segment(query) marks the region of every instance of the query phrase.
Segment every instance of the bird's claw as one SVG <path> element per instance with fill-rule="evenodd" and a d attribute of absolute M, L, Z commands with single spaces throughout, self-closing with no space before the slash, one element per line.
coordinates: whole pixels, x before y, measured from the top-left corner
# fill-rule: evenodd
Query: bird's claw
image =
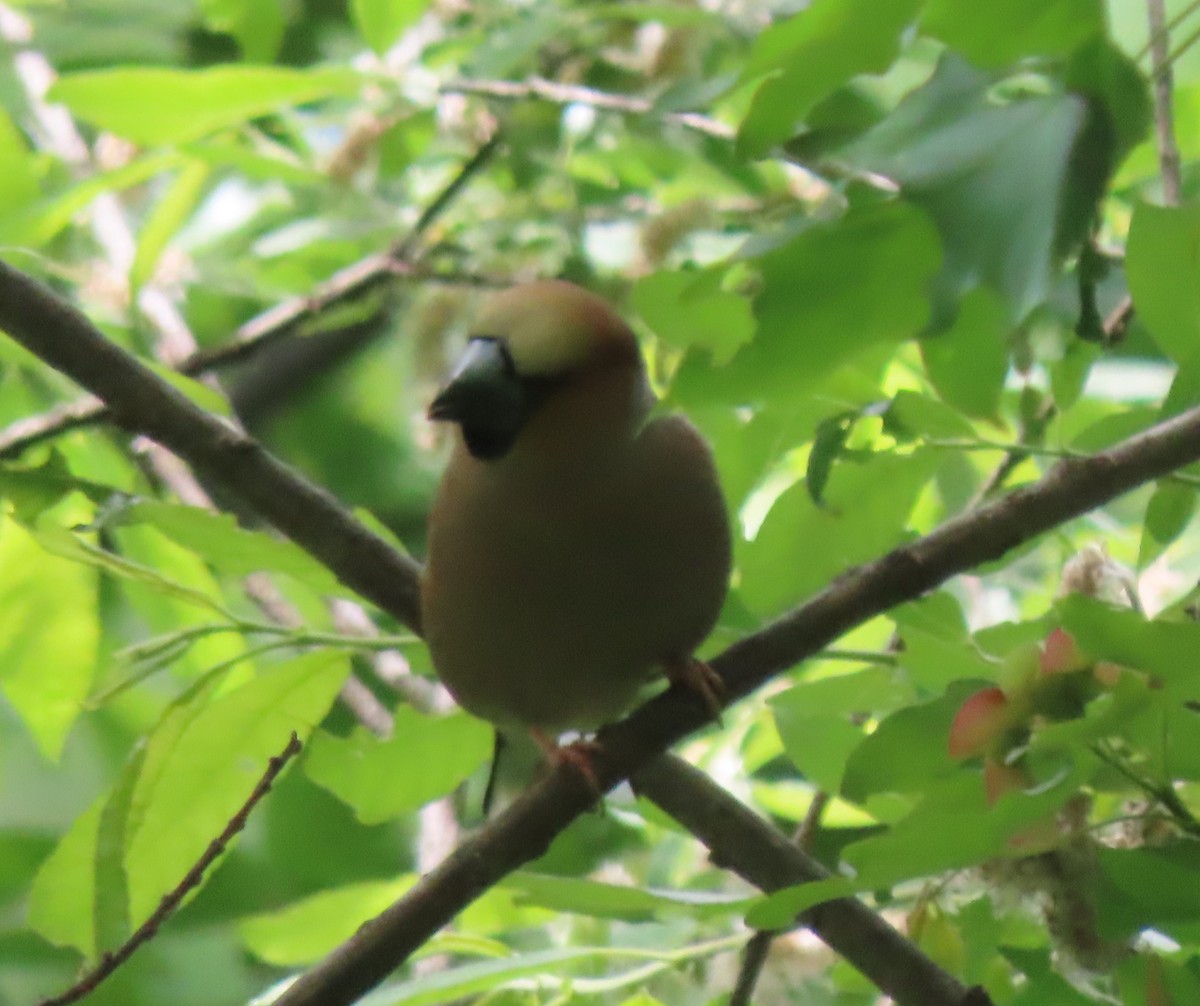
<path fill-rule="evenodd" d="M 663 665 L 666 676 L 672 684 L 680 684 L 698 695 L 718 725 L 722 725 L 722 713 L 726 691 L 724 683 L 719 674 L 706 662 L 693 657 L 668 659 Z"/>
<path fill-rule="evenodd" d="M 592 758 L 603 753 L 603 746 L 596 740 L 580 739 L 566 745 L 562 745 L 540 728 L 530 728 L 529 732 L 549 763 L 554 767 L 561 765 L 569 765 L 579 773 L 598 797 L 604 797 L 604 790 L 601 786 L 593 763 Z"/>

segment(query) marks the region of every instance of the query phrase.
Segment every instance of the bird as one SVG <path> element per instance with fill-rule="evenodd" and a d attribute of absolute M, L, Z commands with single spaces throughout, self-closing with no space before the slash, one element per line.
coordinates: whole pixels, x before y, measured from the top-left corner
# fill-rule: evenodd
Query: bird
<path fill-rule="evenodd" d="M 693 654 L 717 622 L 727 591 L 732 559 L 730 524 L 711 448 L 696 427 L 680 414 L 658 414 L 639 343 L 630 327 L 604 299 L 563 279 L 520 284 L 489 297 L 475 320 L 466 347 L 427 411 L 431 421 L 455 424 L 455 441 L 431 507 L 421 591 L 422 623 L 435 672 L 463 708 L 503 730 L 524 728 L 553 760 L 573 761 L 590 777 L 589 768 L 556 741 L 566 731 L 590 732 L 623 714 L 657 669 L 694 690 L 718 716 L 722 695 L 719 677 Z"/>

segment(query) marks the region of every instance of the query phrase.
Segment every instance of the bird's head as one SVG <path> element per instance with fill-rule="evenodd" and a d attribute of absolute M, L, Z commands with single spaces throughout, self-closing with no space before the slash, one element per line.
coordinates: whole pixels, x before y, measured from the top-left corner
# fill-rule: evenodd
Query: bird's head
<path fill-rule="evenodd" d="M 467 345 L 429 409 L 430 419 L 460 424 L 465 445 L 472 455 L 487 462 L 507 455 L 535 415 L 558 411 L 545 422 L 561 441 L 611 427 L 630 428 L 649 407 L 650 396 L 636 339 L 624 321 L 599 297 L 566 281 L 550 280 L 520 285 L 493 296 L 478 315 Z"/>

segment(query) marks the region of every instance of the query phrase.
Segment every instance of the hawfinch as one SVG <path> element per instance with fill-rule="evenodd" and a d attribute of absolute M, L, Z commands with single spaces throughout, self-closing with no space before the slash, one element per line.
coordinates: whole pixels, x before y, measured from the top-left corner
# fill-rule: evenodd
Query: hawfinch
<path fill-rule="evenodd" d="M 711 707 L 720 682 L 692 654 L 714 625 L 725 596 L 732 557 L 729 525 L 710 450 L 699 432 L 682 416 L 650 416 L 654 401 L 634 333 L 602 299 L 565 281 L 541 281 L 515 287 L 493 297 L 483 308 L 466 349 L 428 411 L 430 419 L 457 423 L 456 441 L 431 512 L 422 595 L 423 623 L 436 672 L 463 707 L 500 727 L 526 727 L 544 748 L 564 729 L 590 730 L 621 715 L 656 667 L 698 689 Z"/>

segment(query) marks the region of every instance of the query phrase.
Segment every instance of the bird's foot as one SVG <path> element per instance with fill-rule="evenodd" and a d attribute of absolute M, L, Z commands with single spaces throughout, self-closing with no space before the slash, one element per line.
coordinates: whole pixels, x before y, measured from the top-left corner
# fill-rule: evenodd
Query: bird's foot
<path fill-rule="evenodd" d="M 722 724 L 722 714 L 725 692 L 724 682 L 714 669 L 706 662 L 693 657 L 677 657 L 668 659 L 663 662 L 664 673 L 671 684 L 680 684 L 698 695 L 718 724 Z"/>
<path fill-rule="evenodd" d="M 540 728 L 530 726 L 529 732 L 551 766 L 556 768 L 564 764 L 572 766 L 585 780 L 598 797 L 603 797 L 604 793 L 591 758 L 603 752 L 603 746 L 596 740 L 580 739 L 566 745 L 560 745 L 557 740 Z"/>

